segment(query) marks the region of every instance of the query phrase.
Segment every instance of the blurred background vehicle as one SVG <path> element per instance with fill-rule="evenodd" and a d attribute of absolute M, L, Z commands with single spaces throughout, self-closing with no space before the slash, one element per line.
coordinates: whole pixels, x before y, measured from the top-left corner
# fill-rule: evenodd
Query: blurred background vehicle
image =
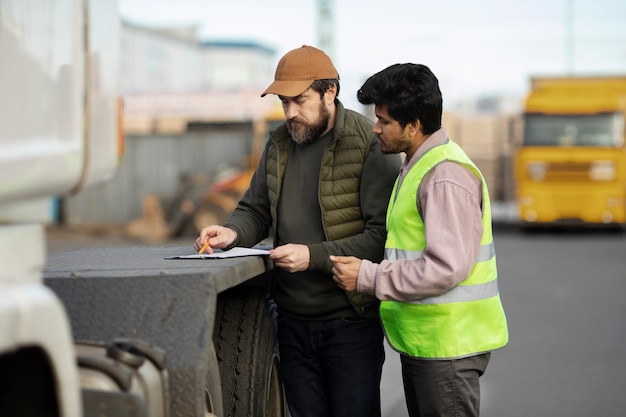
<path fill-rule="evenodd" d="M 516 154 L 516 184 L 518 196 L 519 219 L 523 227 L 554 225 L 600 225 L 618 227 L 626 226 L 626 76 L 616 77 L 537 77 L 532 79 L 531 91 L 526 100 L 524 116 L 524 134 L 522 144 Z"/>

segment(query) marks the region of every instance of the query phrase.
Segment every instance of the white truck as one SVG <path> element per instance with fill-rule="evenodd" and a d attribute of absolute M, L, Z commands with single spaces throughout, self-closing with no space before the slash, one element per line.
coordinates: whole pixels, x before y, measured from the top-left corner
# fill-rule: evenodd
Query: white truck
<path fill-rule="evenodd" d="M 44 227 L 40 224 L 0 224 L 0 416 L 92 417 L 97 416 L 282 416 L 286 413 L 276 351 L 272 304 L 264 296 L 270 265 L 261 257 L 214 260 L 173 261 L 165 258 L 192 250 L 191 243 L 188 248 L 158 247 L 87 249 L 46 256 Z M 34 199 L 68 195 L 112 178 L 123 152 L 120 117 L 122 108 L 118 90 L 120 24 L 116 0 L 0 0 L 0 206 Z"/>

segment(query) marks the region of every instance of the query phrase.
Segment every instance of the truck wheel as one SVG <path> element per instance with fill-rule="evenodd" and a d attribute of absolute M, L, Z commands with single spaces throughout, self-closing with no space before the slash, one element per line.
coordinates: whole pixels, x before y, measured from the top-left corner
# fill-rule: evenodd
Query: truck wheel
<path fill-rule="evenodd" d="M 241 285 L 219 294 L 217 306 L 214 339 L 219 367 L 225 416 L 234 417 L 262 416 L 269 417 L 283 417 L 286 413 L 286 408 L 280 372 L 273 304 L 268 301 L 265 290 L 254 286 Z"/>

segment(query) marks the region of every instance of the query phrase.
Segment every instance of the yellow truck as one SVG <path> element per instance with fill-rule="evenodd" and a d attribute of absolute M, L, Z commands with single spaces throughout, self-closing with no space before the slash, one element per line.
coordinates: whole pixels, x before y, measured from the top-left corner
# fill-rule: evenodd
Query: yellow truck
<path fill-rule="evenodd" d="M 515 174 L 519 222 L 526 229 L 535 226 L 592 226 L 603 225 L 622 228 L 626 223 L 626 146 L 625 141 L 626 89 L 626 76 L 588 77 L 531 77 L 531 90 L 525 101 L 523 142 L 515 154 Z"/>

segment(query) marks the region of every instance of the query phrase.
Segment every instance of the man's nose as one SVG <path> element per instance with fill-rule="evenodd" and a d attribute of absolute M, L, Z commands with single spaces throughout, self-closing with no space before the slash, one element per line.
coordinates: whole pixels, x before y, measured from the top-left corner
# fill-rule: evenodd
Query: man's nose
<path fill-rule="evenodd" d="M 288 102 L 283 104 L 283 110 L 286 117 L 289 120 L 293 119 L 294 117 L 298 115 L 297 106 L 290 102 Z"/>

